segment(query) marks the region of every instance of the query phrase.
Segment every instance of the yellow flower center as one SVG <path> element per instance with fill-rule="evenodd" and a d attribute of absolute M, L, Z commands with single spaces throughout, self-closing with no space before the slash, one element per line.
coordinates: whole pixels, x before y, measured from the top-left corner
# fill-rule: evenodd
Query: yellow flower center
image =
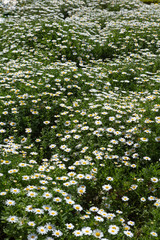
<path fill-rule="evenodd" d="M 98 232 L 94 235 L 99 236 L 100 236 L 100 233 Z"/>

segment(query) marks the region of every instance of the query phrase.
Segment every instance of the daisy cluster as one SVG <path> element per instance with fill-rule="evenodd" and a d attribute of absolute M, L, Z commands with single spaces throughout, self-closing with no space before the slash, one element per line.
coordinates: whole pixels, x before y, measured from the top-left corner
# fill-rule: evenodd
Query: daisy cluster
<path fill-rule="evenodd" d="M 3 14 L 5 15 L 13 12 L 16 8 L 17 0 L 1 0 L 0 7 L 3 9 L 1 9 Z"/>
<path fill-rule="evenodd" d="M 2 4 L 0 15 L 4 20 L 0 22 L 0 176 L 1 180 L 0 195 L 0 202 L 2 238 L 23 239 L 53 240 L 58 238 L 62 240 L 87 239 L 118 240 L 131 238 L 136 240 L 159 239 L 160 173 L 159 169 L 160 153 L 160 93 L 159 89 L 160 79 L 160 20 L 160 4 L 146 5 L 138 0 L 115 0 L 111 1 L 97 0 L 66 1 L 49 0 L 17 1 L 15 11 L 8 17 L 3 15 L 5 8 Z"/>

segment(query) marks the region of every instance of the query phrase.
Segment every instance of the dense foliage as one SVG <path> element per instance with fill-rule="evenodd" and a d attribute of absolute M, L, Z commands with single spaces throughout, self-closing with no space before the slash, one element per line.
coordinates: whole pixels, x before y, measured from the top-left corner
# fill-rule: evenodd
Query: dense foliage
<path fill-rule="evenodd" d="M 138 240 L 160 239 L 160 183 L 160 170 L 159 166 L 160 158 L 160 116 L 159 112 L 160 104 L 160 4 L 147 5 L 138 0 L 78 0 L 36 0 L 16 1 L 2 0 L 0 7 L 0 176 L 1 180 L 0 191 L 0 239 L 19 240 L 43 239 L 48 240 L 58 239 L 65 240 L 86 239 L 119 240 L 131 239 Z"/>
<path fill-rule="evenodd" d="M 154 3 L 160 3 L 160 0 L 142 0 L 142 2 L 149 4 Z"/>

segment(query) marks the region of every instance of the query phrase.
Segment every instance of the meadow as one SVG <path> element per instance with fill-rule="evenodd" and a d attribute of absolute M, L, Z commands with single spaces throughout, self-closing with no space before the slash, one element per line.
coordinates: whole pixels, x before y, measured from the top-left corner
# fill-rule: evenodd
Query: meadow
<path fill-rule="evenodd" d="M 160 5 L 157 0 L 150 4 L 146 4 L 138 0 L 33 0 L 3 0 L 0 4 L 0 184 L 0 240 L 76 240 L 92 240 L 96 239 L 107 240 L 145 240 L 160 239 L 160 110 Z"/>

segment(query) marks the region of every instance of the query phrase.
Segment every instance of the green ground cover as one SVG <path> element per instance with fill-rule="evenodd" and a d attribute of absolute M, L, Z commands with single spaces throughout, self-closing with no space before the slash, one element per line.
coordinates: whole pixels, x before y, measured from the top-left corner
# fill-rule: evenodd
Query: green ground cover
<path fill-rule="evenodd" d="M 0 191 L 0 239 L 5 240 L 51 240 L 55 239 L 68 240 L 81 239 L 124 240 L 128 239 L 139 240 L 160 239 L 160 183 L 160 129 L 159 125 L 160 119 L 160 4 L 145 4 L 138 0 L 107 0 L 83 0 L 61 1 L 41 0 L 29 1 L 16 1 L 3 1 L 0 5 L 0 176 L 1 180 Z"/>
<path fill-rule="evenodd" d="M 152 3 L 160 3 L 160 0 L 142 0 L 142 2 L 151 4 Z"/>

